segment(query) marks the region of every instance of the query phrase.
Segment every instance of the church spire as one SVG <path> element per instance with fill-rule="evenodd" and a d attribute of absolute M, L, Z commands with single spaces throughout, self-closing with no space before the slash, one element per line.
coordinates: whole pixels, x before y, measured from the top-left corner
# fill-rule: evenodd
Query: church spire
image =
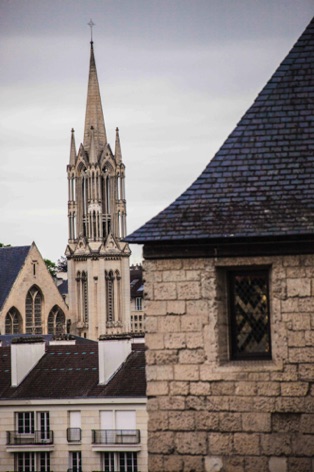
<path fill-rule="evenodd" d="M 72 127 L 71 132 L 71 136 L 70 153 L 70 160 L 69 162 L 70 166 L 74 166 L 75 165 L 76 157 L 76 148 L 75 141 L 74 130 Z"/>
<path fill-rule="evenodd" d="M 83 144 L 86 151 L 88 152 L 91 144 L 91 129 L 93 126 L 94 132 L 94 136 L 96 148 L 98 152 L 104 148 L 107 143 L 107 139 L 104 119 L 102 107 L 97 73 L 93 45 L 93 41 L 91 41 L 89 76 L 85 118 L 84 139 Z"/>

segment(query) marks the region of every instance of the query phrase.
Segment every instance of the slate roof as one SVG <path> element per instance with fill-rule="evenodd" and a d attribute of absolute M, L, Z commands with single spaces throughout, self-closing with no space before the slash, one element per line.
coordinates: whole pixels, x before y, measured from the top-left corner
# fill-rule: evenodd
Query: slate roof
<path fill-rule="evenodd" d="M 8 247 L 0 248 L 0 310 L 9 294 L 13 284 L 22 267 L 29 252 L 31 246 L 21 246 L 19 247 Z"/>
<path fill-rule="evenodd" d="M 249 238 L 290 237 L 296 235 L 310 235 L 314 233 L 314 18 L 303 34 L 244 116 L 203 172 L 191 186 L 168 207 L 125 239 L 129 243 L 155 243 L 166 241 L 233 238 Z"/>
<path fill-rule="evenodd" d="M 57 287 L 61 295 L 64 296 L 68 294 L 68 280 L 64 280 L 58 285 L 57 286 Z"/>
<path fill-rule="evenodd" d="M 132 352 L 108 384 L 104 386 L 98 386 L 98 344 L 93 345 L 60 345 L 56 346 L 50 345 L 46 347 L 46 353 L 18 387 L 10 387 L 10 347 L 0 347 L 0 400 L 9 399 L 54 399 L 104 397 L 145 397 L 146 393 L 145 362 L 145 353 L 140 344 L 134 344 Z"/>
<path fill-rule="evenodd" d="M 132 265 L 130 268 L 130 283 L 131 299 L 133 299 L 137 297 L 143 297 L 143 292 L 144 288 L 143 283 L 143 275 L 142 266 L 140 265 L 135 265 L 137 266 Z"/>

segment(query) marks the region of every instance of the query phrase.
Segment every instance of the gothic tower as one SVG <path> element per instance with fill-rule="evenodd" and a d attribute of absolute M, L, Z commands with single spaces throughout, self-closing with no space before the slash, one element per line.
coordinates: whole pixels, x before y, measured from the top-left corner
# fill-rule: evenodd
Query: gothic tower
<path fill-rule="evenodd" d="M 113 153 L 107 139 L 94 54 L 93 40 L 91 42 L 89 76 L 83 141 L 77 153 L 73 128 L 71 133 L 70 160 L 67 167 L 68 183 L 68 211 L 69 237 L 66 252 L 68 263 L 69 302 L 70 317 L 74 320 L 71 331 L 91 339 L 96 339 L 103 334 L 111 334 L 130 331 L 130 288 L 129 261 L 130 251 L 128 245 L 121 241 L 126 234 L 125 167 L 123 163 L 118 128 L 116 129 L 115 152 Z"/>

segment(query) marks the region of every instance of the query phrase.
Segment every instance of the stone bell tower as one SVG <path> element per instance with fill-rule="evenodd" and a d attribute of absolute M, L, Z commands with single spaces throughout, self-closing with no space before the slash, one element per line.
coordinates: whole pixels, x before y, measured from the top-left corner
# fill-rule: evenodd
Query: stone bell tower
<path fill-rule="evenodd" d="M 121 241 L 126 235 L 125 166 L 122 161 L 122 156 L 118 127 L 116 130 L 114 154 L 107 140 L 95 60 L 93 41 L 91 41 L 89 74 L 83 142 L 77 153 L 73 128 L 71 133 L 70 160 L 67 167 L 68 183 L 68 217 L 69 235 L 66 253 L 68 262 L 69 308 L 73 322 L 71 331 L 91 339 L 96 339 L 101 335 L 130 331 L 130 287 L 129 264 L 130 251 L 127 243 Z"/>

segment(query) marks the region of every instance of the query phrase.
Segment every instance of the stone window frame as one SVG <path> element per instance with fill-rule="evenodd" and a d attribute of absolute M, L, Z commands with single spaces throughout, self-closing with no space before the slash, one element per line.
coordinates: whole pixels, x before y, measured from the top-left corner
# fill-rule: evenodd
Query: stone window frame
<path fill-rule="evenodd" d="M 225 365 L 234 365 L 246 363 L 252 364 L 256 362 L 260 363 L 264 362 L 269 363 L 273 363 L 274 359 L 273 353 L 272 326 L 272 306 L 271 299 L 272 267 L 270 263 L 266 265 L 262 264 L 246 265 L 237 264 L 233 265 L 216 265 L 216 288 L 217 292 L 216 297 L 217 311 L 218 357 L 218 364 L 222 366 Z M 232 356 L 232 338 L 231 328 L 230 311 L 229 274 L 238 271 L 249 272 L 264 271 L 268 273 L 268 298 L 269 320 L 270 355 L 266 356 L 257 356 L 238 358 Z"/>

